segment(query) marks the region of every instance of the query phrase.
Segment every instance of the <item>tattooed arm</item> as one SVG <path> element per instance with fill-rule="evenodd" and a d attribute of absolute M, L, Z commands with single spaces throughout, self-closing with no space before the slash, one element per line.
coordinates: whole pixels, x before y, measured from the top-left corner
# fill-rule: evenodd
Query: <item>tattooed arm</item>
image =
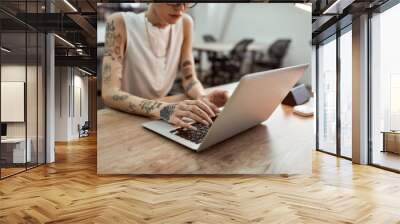
<path fill-rule="evenodd" d="M 189 128 L 193 128 L 192 126 L 184 121 L 183 116 L 208 125 L 212 123 L 210 116 L 215 115 L 205 104 L 198 100 L 187 100 L 177 103 L 169 103 L 153 100 L 144 99 L 128 93 L 121 90 L 121 82 L 123 66 L 123 60 L 127 39 L 126 30 L 123 19 L 121 14 L 113 14 L 107 19 L 105 49 L 103 61 L 102 86 L 102 96 L 105 104 L 109 107 L 127 112 L 151 117 L 161 119 L 176 125 Z"/>
<path fill-rule="evenodd" d="M 198 79 L 195 70 L 193 57 L 192 50 L 192 45 L 193 23 L 192 18 L 184 14 L 183 18 L 184 34 L 184 38 L 183 45 L 181 51 L 181 63 L 180 67 L 182 76 L 182 82 L 183 88 L 186 94 L 192 99 L 196 99 L 205 94 L 204 88 Z"/>
<path fill-rule="evenodd" d="M 205 94 L 204 88 L 199 80 L 198 80 L 195 69 L 192 51 L 193 20 L 188 16 L 183 16 L 184 28 L 184 40 L 183 45 L 181 51 L 181 65 L 180 65 L 182 77 L 182 82 L 183 88 L 185 92 L 189 97 L 193 99 L 197 99 L 202 101 L 216 113 L 218 112 L 218 108 L 224 105 L 227 101 L 229 97 L 227 91 L 217 90 L 212 91 L 210 94 Z"/>
<path fill-rule="evenodd" d="M 102 96 L 105 104 L 110 107 L 127 112 L 151 117 L 160 118 L 160 109 L 168 104 L 153 100 L 149 100 L 138 97 L 121 90 L 121 83 L 123 64 L 123 57 L 126 46 L 126 31 L 122 16 L 121 14 L 113 14 L 108 18 L 106 28 L 106 38 L 102 72 Z"/>

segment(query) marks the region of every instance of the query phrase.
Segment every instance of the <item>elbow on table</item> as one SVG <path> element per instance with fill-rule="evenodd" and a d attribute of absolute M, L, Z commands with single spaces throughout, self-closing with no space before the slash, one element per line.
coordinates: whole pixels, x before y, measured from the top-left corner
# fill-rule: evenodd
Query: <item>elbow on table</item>
<path fill-rule="evenodd" d="M 104 105 L 106 105 L 108 107 L 114 107 L 113 103 L 113 99 L 112 98 L 113 94 L 112 93 L 108 91 L 104 91 L 102 94 L 102 98 Z"/>

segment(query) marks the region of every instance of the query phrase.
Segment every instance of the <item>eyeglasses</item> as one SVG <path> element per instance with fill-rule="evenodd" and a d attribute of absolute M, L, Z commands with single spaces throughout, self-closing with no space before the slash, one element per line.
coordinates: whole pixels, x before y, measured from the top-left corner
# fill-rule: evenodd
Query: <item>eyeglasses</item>
<path fill-rule="evenodd" d="M 175 7 L 180 7 L 180 5 L 183 5 L 185 9 L 186 8 L 192 8 L 198 3 L 166 3 L 170 6 Z"/>

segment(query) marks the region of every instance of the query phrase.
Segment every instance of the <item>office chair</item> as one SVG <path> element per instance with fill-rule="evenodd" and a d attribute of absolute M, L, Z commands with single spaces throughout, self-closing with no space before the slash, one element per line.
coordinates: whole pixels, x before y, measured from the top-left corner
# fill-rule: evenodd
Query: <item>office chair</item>
<path fill-rule="evenodd" d="M 255 65 L 263 68 L 263 70 L 276 69 L 281 67 L 284 56 L 286 55 L 291 41 L 290 39 L 278 39 L 269 47 L 266 53 L 267 54 L 261 54 L 257 55 L 253 63 Z"/>
<path fill-rule="evenodd" d="M 251 39 L 243 39 L 239 41 L 229 53 L 229 55 L 215 55 L 211 60 L 212 65 L 211 67 L 212 73 L 205 78 L 205 83 L 211 83 L 211 85 L 217 85 L 216 80 L 220 78 L 221 82 L 217 84 L 222 84 L 234 81 L 240 76 L 242 65 L 245 58 L 248 46 L 255 40 Z"/>
<path fill-rule="evenodd" d="M 203 41 L 206 42 L 216 42 L 217 41 L 215 37 L 214 36 L 210 34 L 205 34 L 207 35 L 203 35 Z"/>
<path fill-rule="evenodd" d="M 78 125 L 79 134 L 79 138 L 82 137 L 87 137 L 89 135 L 89 131 L 90 127 L 89 121 L 85 121 L 85 122 L 80 128 L 80 125 Z"/>

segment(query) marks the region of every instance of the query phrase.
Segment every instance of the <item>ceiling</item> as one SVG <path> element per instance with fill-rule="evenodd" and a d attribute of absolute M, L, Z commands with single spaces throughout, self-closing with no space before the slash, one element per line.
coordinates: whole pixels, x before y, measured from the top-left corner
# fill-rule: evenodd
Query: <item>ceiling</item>
<path fill-rule="evenodd" d="M 2 50 L 2 60 L 24 61 L 26 54 L 28 58 L 35 56 L 37 51 L 40 51 L 44 44 L 37 44 L 36 35 L 46 32 L 51 32 L 59 35 L 55 39 L 56 66 L 62 64 L 66 64 L 70 66 L 78 66 L 96 73 L 96 27 L 97 21 L 96 4 L 96 0 L 0 0 L 0 25 L 2 33 L 2 46 L 12 51 L 6 54 Z"/>
<path fill-rule="evenodd" d="M 313 5 L 312 12 L 312 30 L 313 44 L 316 44 L 327 38 L 335 33 L 338 29 L 342 29 L 352 23 L 353 18 L 373 10 L 379 7 L 389 0 L 312 0 Z"/>
<path fill-rule="evenodd" d="M 84 67 L 92 71 L 96 71 L 96 34 L 97 14 L 96 12 L 97 2 L 110 2 L 112 1 L 81 0 L 47 0 L 47 7 L 46 0 L 0 0 L 0 25 L 2 32 L 2 45 L 13 51 L 7 55 L 10 60 L 13 58 L 22 58 L 27 54 L 33 54 L 37 51 L 34 36 L 29 34 L 26 41 L 24 36 L 20 33 L 35 31 L 41 32 L 54 32 L 62 38 L 55 38 L 56 51 L 56 65 L 74 65 Z M 335 33 L 337 29 L 351 24 L 353 17 L 374 9 L 389 1 L 387 0 L 313 0 L 295 1 L 281 0 L 257 1 L 251 2 L 293 2 L 312 3 L 312 29 L 313 43 L 315 44 Z M 63 39 L 74 45 L 74 47 L 62 40 Z M 25 51 L 25 42 L 29 43 Z"/>

